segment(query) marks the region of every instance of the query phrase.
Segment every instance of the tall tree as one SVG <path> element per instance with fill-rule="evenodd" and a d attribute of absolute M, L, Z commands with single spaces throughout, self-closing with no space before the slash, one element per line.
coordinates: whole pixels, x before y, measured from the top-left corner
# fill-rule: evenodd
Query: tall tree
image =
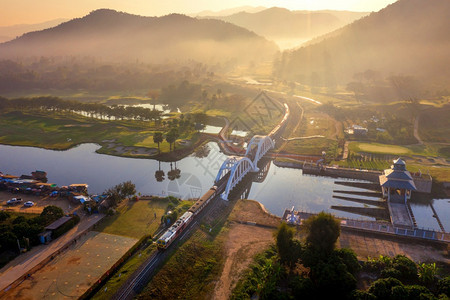
<path fill-rule="evenodd" d="M 153 138 L 153 140 L 156 144 L 157 142 L 158 147 L 158 151 L 160 154 L 160 143 L 162 143 L 164 139 L 163 134 L 162 132 L 155 132 Z"/>
<path fill-rule="evenodd" d="M 307 233 L 306 241 L 308 245 L 317 251 L 323 254 L 327 254 L 334 250 L 336 242 L 340 235 L 340 224 L 338 220 L 333 216 L 328 213 L 322 212 L 317 215 L 306 220 L 304 226 Z"/>
<path fill-rule="evenodd" d="M 176 140 L 179 136 L 178 130 L 176 128 L 172 128 L 166 135 L 166 141 L 169 143 L 170 147 L 170 151 L 172 151 L 172 144 L 175 143 Z M 174 144 L 174 148 L 175 150 L 175 146 Z"/>

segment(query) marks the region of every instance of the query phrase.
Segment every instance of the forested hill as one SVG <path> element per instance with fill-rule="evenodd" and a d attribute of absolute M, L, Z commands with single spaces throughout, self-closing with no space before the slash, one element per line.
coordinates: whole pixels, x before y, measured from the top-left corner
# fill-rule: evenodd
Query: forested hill
<path fill-rule="evenodd" d="M 253 13 L 244 11 L 227 16 L 213 16 L 209 17 L 226 21 L 251 30 L 258 34 L 271 39 L 290 38 L 294 38 L 307 40 L 336 29 L 362 17 L 368 14 L 364 12 L 336 11 L 326 10 L 328 11 L 291 11 L 285 8 L 274 7 Z"/>
<path fill-rule="evenodd" d="M 162 17 L 145 17 L 123 13 L 107 9 L 92 11 L 88 16 L 63 23 L 58 26 L 44 30 L 25 34 L 18 38 L 0 45 L 0 58 L 17 58 L 31 56 L 83 56 L 100 57 L 107 60 L 136 60 L 149 62 L 197 60 L 206 63 L 246 60 L 256 61 L 260 58 L 266 59 L 278 50 L 275 44 L 247 30 L 232 24 L 217 20 L 200 20 L 182 15 L 173 14 Z"/>
<path fill-rule="evenodd" d="M 338 83 L 347 83 L 354 78 L 355 73 L 363 72 L 369 69 L 376 71 L 383 77 L 395 74 L 413 76 L 426 84 L 433 85 L 450 86 L 450 23 L 450 0 L 400 0 L 380 11 L 357 21 L 341 29 L 340 33 L 315 44 L 292 51 L 285 52 L 281 60 L 276 62 L 276 71 L 279 77 L 309 84 L 313 77 L 316 85 L 329 86 Z"/>

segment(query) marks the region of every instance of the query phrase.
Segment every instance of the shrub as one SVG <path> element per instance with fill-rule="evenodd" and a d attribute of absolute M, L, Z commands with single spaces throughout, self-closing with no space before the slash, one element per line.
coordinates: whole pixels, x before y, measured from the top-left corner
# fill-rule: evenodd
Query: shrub
<path fill-rule="evenodd" d="M 0 222 L 2 222 L 9 218 L 10 218 L 10 214 L 9 213 L 4 211 L 0 211 Z"/>
<path fill-rule="evenodd" d="M 393 263 L 392 267 L 400 272 L 400 276 L 401 277 L 397 278 L 403 282 L 408 282 L 410 283 L 415 282 L 418 278 L 417 265 L 411 260 L 405 256 L 403 255 L 398 255 L 393 259 Z"/>
<path fill-rule="evenodd" d="M 379 299 L 389 299 L 391 295 L 391 291 L 393 287 L 398 286 L 403 286 L 403 285 L 398 279 L 392 278 L 382 278 L 384 279 L 379 279 L 372 283 L 368 290 L 368 292 L 372 294 L 378 298 Z"/>
<path fill-rule="evenodd" d="M 438 293 L 440 294 L 444 294 L 450 297 L 450 276 L 445 277 L 438 281 Z"/>

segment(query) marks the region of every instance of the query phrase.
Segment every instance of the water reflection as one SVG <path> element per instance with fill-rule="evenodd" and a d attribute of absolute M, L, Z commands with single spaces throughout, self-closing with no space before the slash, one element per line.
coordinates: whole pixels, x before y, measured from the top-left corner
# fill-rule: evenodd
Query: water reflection
<path fill-rule="evenodd" d="M 36 170 L 43 170 L 47 172 L 48 182 L 55 183 L 60 186 L 75 183 L 88 183 L 90 194 L 102 193 L 105 189 L 125 181 L 131 180 L 136 186 L 137 191 L 142 194 L 163 196 L 174 195 L 184 198 L 194 198 L 206 192 L 213 184 L 218 171 L 226 156 L 220 150 L 216 143 L 208 143 L 195 154 L 171 164 L 148 159 L 125 158 L 99 154 L 95 152 L 100 146 L 93 144 L 84 144 L 66 151 L 57 151 L 28 147 L 21 147 L 0 145 L 0 171 L 15 175 L 28 174 Z M 331 206 L 343 206 L 348 205 L 347 201 L 333 198 L 333 190 L 340 189 L 334 182 L 336 178 L 303 175 L 301 170 L 277 167 L 269 162 L 261 167 L 259 172 L 252 180 L 245 182 L 238 196 L 256 200 L 262 203 L 271 213 L 281 216 L 286 208 L 296 207 L 294 209 L 312 212 L 327 211 L 341 217 L 360 218 L 368 219 L 355 214 L 331 209 Z M 419 227 L 429 227 L 438 229 L 437 224 L 430 214 L 430 207 L 425 205 L 411 205 Z M 449 226 L 446 216 L 450 214 L 450 206 L 447 200 L 437 200 L 432 202 L 445 226 Z M 356 202 L 354 206 L 365 207 Z M 350 187 L 346 190 L 360 190 Z M 350 179 L 338 179 L 344 181 Z"/>
<path fill-rule="evenodd" d="M 162 169 L 161 171 L 161 161 L 158 161 L 158 170 L 155 171 L 155 177 L 157 181 L 157 182 L 161 182 L 164 181 L 165 177 L 165 173 Z"/>

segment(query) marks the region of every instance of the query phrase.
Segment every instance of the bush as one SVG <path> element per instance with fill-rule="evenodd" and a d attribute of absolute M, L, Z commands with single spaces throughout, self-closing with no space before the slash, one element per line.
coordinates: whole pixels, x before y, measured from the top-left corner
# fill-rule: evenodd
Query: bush
<path fill-rule="evenodd" d="M 15 218 L 12 222 L 12 224 L 19 224 L 27 221 L 25 217 L 23 216 L 19 216 Z"/>
<path fill-rule="evenodd" d="M 450 297 L 450 276 L 445 277 L 438 281 L 438 293 L 440 294 L 444 294 Z"/>
<path fill-rule="evenodd" d="M 417 300 L 432 299 L 436 299 L 432 293 L 426 287 L 418 285 L 409 285 L 411 286 L 406 286 L 406 290 L 408 291 L 408 298 L 406 299 Z"/>
<path fill-rule="evenodd" d="M 335 251 L 345 265 L 346 265 L 347 269 L 351 274 L 356 275 L 358 271 L 362 268 L 358 261 L 355 252 L 351 249 L 343 248 Z"/>
<path fill-rule="evenodd" d="M 380 276 L 383 278 L 388 278 L 390 277 L 395 278 L 399 280 L 401 280 L 401 272 L 394 268 L 386 268 L 381 271 Z"/>
<path fill-rule="evenodd" d="M 64 216 L 64 212 L 61 208 L 56 206 L 50 205 L 51 206 L 46 206 L 40 215 L 43 223 L 42 225 L 46 226 L 57 220 L 63 216 Z"/>
<path fill-rule="evenodd" d="M 403 286 L 403 285 L 398 279 L 392 278 L 386 278 L 382 279 L 379 279 L 372 283 L 368 290 L 368 292 L 372 294 L 378 298 L 379 299 L 389 299 L 391 295 L 392 288 L 396 286 Z"/>
<path fill-rule="evenodd" d="M 377 298 L 372 294 L 368 292 L 359 290 L 355 290 L 352 292 L 351 299 L 358 300 L 376 300 Z"/>
<path fill-rule="evenodd" d="M 2 222 L 9 218 L 10 218 L 10 214 L 9 213 L 4 211 L 0 211 L 0 222 Z"/>
<path fill-rule="evenodd" d="M 400 276 L 398 279 L 404 282 L 412 283 L 417 281 L 418 277 L 417 265 L 411 260 L 405 256 L 403 255 L 396 255 L 398 256 L 394 257 L 392 267 L 400 272 Z"/>

